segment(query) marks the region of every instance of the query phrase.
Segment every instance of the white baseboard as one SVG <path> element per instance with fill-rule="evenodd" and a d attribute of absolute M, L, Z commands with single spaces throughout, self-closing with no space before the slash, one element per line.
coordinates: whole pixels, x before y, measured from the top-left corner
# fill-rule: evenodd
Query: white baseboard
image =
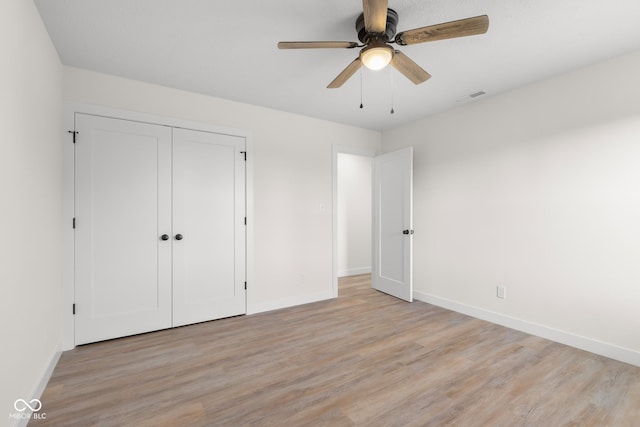
<path fill-rule="evenodd" d="M 464 304 L 425 293 L 414 291 L 414 298 L 421 301 L 487 321 L 547 339 L 629 364 L 640 366 L 640 352 L 618 346 L 571 333 L 488 310 L 481 308 Z"/>
<path fill-rule="evenodd" d="M 247 304 L 247 315 L 255 314 L 304 304 L 325 300 L 334 298 L 331 291 L 318 293 L 307 295 L 285 298 L 277 300 L 268 301 L 255 304 Z"/>
<path fill-rule="evenodd" d="M 32 399 L 40 399 L 59 360 L 61 355 L 61 350 L 54 353 L 48 366 L 44 372 L 36 388 L 32 394 Z M 31 413 L 29 410 L 27 418 L 27 411 L 25 411 L 25 417 L 18 420 L 13 425 L 17 427 L 26 427 L 31 417 Z M 46 402 L 42 402 L 42 409 L 39 413 L 46 413 Z"/>
<path fill-rule="evenodd" d="M 338 277 L 354 276 L 355 275 L 367 274 L 371 273 L 371 267 L 362 267 L 360 268 L 356 268 L 352 269 L 342 270 L 338 272 Z"/>

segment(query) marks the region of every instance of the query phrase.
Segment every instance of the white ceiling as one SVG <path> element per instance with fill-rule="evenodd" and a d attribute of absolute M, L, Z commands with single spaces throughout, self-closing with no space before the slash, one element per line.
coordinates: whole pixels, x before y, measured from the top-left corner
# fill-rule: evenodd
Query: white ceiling
<path fill-rule="evenodd" d="M 235 0 L 34 0 L 64 64 L 223 98 L 377 130 L 385 130 L 460 105 L 469 94 L 482 90 L 489 96 L 556 74 L 574 69 L 640 48 L 640 0 L 389 0 L 389 6 L 399 13 L 398 31 L 485 14 L 490 18 L 487 34 L 409 46 L 399 48 L 434 77 L 416 87 L 391 67 L 377 72 L 364 69 L 362 76 L 364 109 L 360 110 L 361 73 L 357 73 L 340 89 L 326 89 L 327 84 L 357 56 L 357 49 L 278 50 L 277 41 L 318 40 L 358 41 L 354 26 L 363 6 L 360 0 Z M 393 95 L 395 114 L 389 114 Z M 607 81 L 594 81 L 595 86 Z"/>

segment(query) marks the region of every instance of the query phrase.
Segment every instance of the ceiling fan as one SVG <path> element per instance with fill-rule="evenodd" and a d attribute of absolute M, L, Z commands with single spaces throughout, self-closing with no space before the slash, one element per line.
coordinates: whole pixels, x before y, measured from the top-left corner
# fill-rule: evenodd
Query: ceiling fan
<path fill-rule="evenodd" d="M 422 83 L 432 76 L 406 55 L 390 46 L 390 42 L 402 46 L 473 35 L 487 33 L 489 22 L 488 16 L 484 15 L 423 27 L 401 32 L 396 34 L 396 28 L 398 21 L 398 13 L 388 7 L 388 0 L 363 0 L 363 13 L 356 19 L 356 27 L 358 38 L 362 44 L 348 41 L 290 41 L 277 43 L 279 49 L 340 48 L 354 49 L 362 47 L 358 57 L 351 63 L 329 84 L 327 88 L 340 88 L 362 65 L 373 70 L 379 70 L 390 64 L 416 85 Z"/>

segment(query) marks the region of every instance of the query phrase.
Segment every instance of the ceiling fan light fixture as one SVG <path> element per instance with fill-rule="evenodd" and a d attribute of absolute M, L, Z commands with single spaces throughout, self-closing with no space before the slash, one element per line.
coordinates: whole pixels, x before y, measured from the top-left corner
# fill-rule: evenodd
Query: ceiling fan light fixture
<path fill-rule="evenodd" d="M 397 33 L 398 13 L 392 9 L 388 9 L 388 0 L 362 0 L 363 11 L 357 18 L 355 23 L 358 39 L 361 43 L 345 41 L 294 41 L 278 43 L 278 49 L 302 49 L 343 48 L 350 49 L 362 47 L 358 56 L 326 87 L 332 89 L 341 87 L 354 73 L 364 67 L 373 70 L 381 70 L 390 64 L 414 84 L 418 85 L 429 79 L 431 75 L 402 52 L 391 47 L 391 43 L 402 46 L 475 35 L 487 33 L 489 25 L 488 15 L 484 15 L 426 26 Z"/>
<path fill-rule="evenodd" d="M 364 66 L 371 70 L 380 70 L 386 67 L 392 60 L 394 52 L 393 48 L 385 44 L 381 44 L 379 45 L 371 45 L 363 49 L 360 53 L 360 58 Z"/>

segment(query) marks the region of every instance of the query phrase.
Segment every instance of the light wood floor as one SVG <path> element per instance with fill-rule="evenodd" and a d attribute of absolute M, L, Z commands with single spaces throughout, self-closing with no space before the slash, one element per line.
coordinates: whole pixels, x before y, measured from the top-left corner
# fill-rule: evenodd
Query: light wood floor
<path fill-rule="evenodd" d="M 406 303 L 370 289 L 369 276 L 357 276 L 340 281 L 341 298 L 261 314 L 227 319 L 83 346 L 63 354 L 41 399 L 46 419 L 29 425 L 80 426 L 205 426 L 301 426 L 306 425 L 357 426 L 640 426 L 640 368 L 621 363 L 420 302 Z"/>

